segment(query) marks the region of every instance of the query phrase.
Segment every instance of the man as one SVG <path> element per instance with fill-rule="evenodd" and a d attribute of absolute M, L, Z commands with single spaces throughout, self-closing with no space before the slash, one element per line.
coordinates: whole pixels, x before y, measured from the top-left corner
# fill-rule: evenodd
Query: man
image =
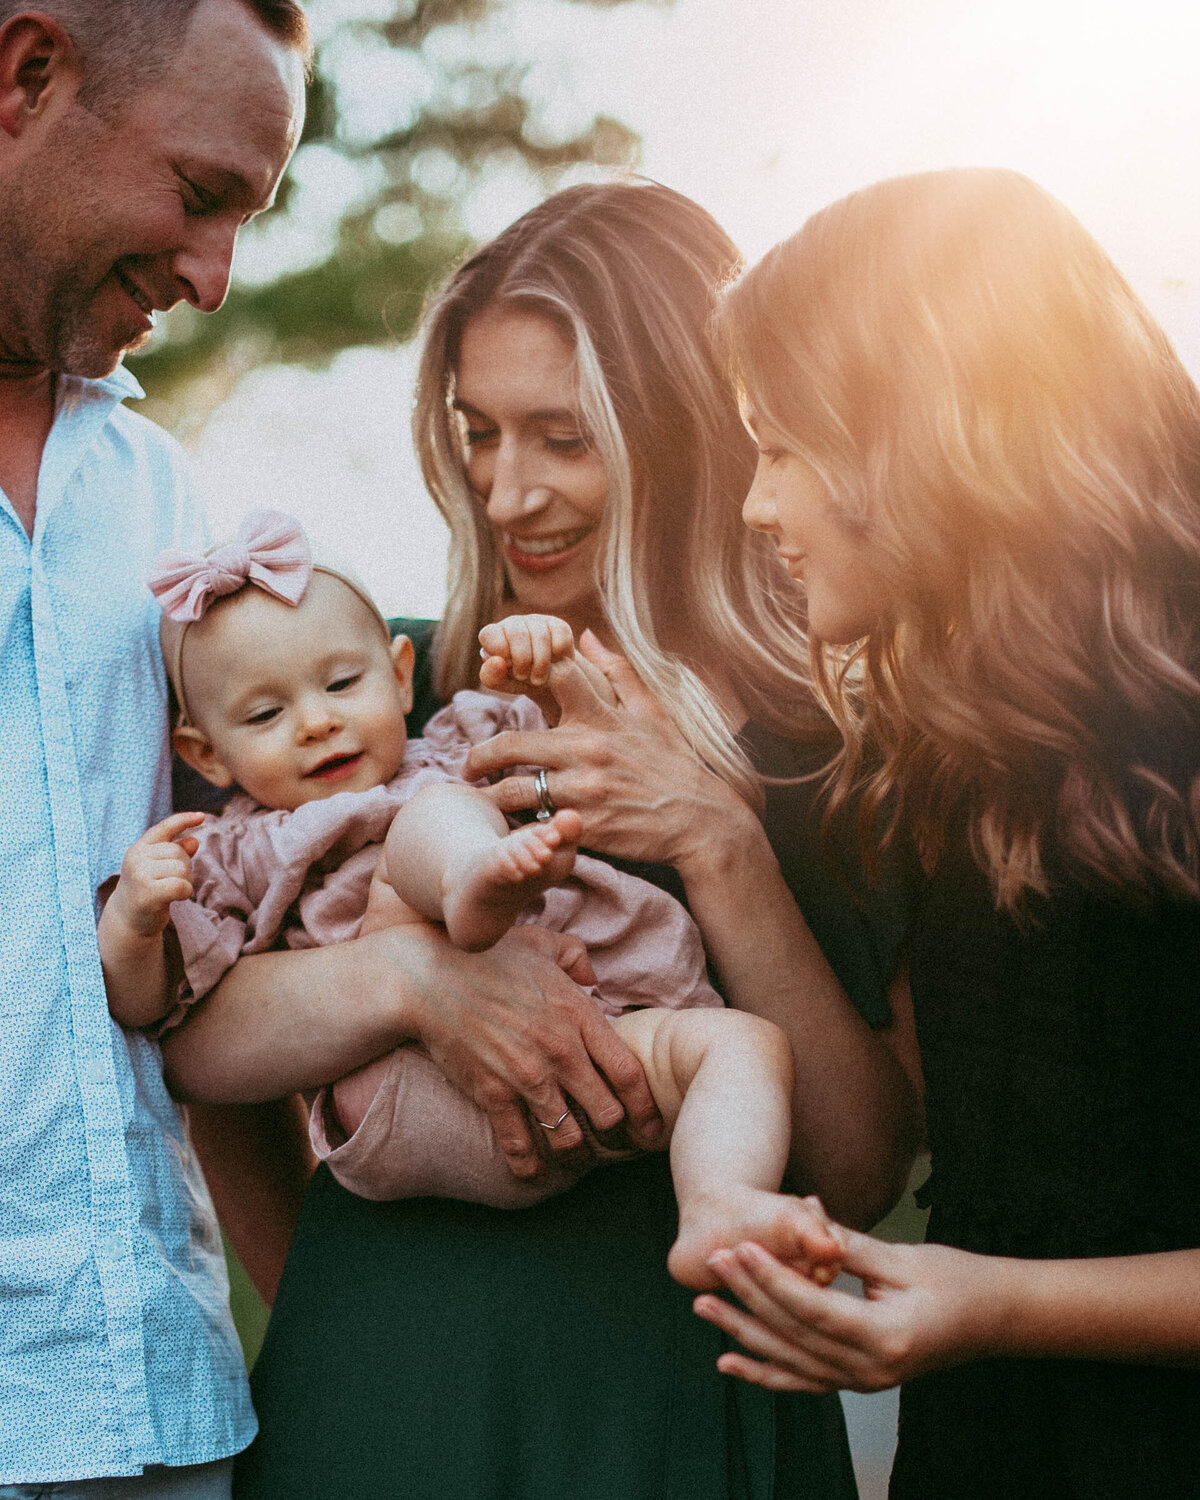
<path fill-rule="evenodd" d="M 142 580 L 162 546 L 198 543 L 201 527 L 175 446 L 119 403 L 141 391 L 118 361 L 149 334 L 155 314 L 184 299 L 206 312 L 223 302 L 238 228 L 270 203 L 301 129 L 307 34 L 296 0 L 103 0 L 0 0 L 0 671 L 3 683 L 4 750 L 0 768 L 0 1496 L 52 1493 L 79 1497 L 170 1496 L 177 1500 L 228 1495 L 230 1458 L 253 1437 L 254 1423 L 227 1303 L 219 1234 L 152 1044 L 110 1024 L 94 931 L 96 889 L 118 869 L 125 847 L 168 810 L 165 697 L 154 604 Z"/>

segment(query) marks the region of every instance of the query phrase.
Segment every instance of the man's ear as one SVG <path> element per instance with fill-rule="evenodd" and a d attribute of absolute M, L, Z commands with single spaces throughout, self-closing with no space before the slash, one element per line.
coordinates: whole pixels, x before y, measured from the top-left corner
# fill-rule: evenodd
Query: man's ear
<path fill-rule="evenodd" d="M 390 648 L 394 671 L 401 688 L 405 714 L 411 710 L 413 701 L 413 678 L 415 655 L 411 640 L 407 636 L 399 635 L 391 643 Z"/>
<path fill-rule="evenodd" d="M 47 115 L 56 102 L 74 98 L 79 84 L 78 54 L 69 36 L 54 18 L 40 11 L 31 10 L 14 17 L 0 27 L 0 132 L 16 139 L 32 124 Z"/>
<path fill-rule="evenodd" d="M 182 725 L 173 730 L 172 741 L 175 750 L 186 763 L 206 780 L 218 788 L 226 789 L 234 784 L 235 777 L 218 759 L 211 743 L 201 730 L 191 725 Z"/>

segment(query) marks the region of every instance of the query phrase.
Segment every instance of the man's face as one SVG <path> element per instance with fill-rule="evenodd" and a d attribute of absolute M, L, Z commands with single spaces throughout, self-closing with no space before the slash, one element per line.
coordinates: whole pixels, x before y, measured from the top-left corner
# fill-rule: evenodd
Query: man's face
<path fill-rule="evenodd" d="M 242 224 L 269 204 L 299 135 L 303 117 L 303 66 L 297 53 L 268 34 L 241 0 L 200 0 L 183 43 L 159 79 L 131 97 L 113 120 L 101 119 L 73 102 L 31 137 L 21 168 L 5 186 L 5 228 L 0 227 L 0 281 L 7 306 L 0 311 L 0 352 L 34 366 L 92 376 L 110 373 L 123 352 L 145 341 L 153 314 L 185 299 L 206 313 L 219 307 L 225 296 L 236 237 Z"/>

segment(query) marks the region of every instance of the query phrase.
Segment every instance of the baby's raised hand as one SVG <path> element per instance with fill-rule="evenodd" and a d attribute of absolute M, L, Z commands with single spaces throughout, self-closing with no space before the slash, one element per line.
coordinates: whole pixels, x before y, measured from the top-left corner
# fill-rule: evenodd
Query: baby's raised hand
<path fill-rule="evenodd" d="M 169 904 L 192 897 L 191 858 L 198 846 L 196 838 L 185 831 L 202 823 L 205 815 L 197 812 L 175 813 L 151 828 L 129 848 L 123 860 L 119 879 L 106 908 L 131 931 L 141 937 L 154 937 L 163 932 L 169 919 Z"/>
<path fill-rule="evenodd" d="M 532 614 L 511 616 L 485 626 L 479 633 L 482 662 L 479 679 L 484 686 L 498 691 L 510 690 L 513 682 L 538 687 L 546 686 L 553 664 L 574 658 L 574 637 L 570 626 L 560 618 L 547 615 Z"/>

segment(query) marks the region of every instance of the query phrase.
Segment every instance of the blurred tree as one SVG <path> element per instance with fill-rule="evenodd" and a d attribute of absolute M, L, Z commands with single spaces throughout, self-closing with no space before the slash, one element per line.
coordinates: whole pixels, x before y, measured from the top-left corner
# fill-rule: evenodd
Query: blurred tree
<path fill-rule="evenodd" d="M 234 286 L 222 311 L 206 318 L 184 304 L 170 313 L 132 367 L 151 397 L 152 415 L 179 428 L 181 385 L 189 387 L 188 407 L 209 410 L 247 370 L 267 360 L 316 362 L 350 345 L 405 339 L 413 330 L 427 289 L 472 241 L 463 208 L 490 183 L 507 183 L 513 193 L 546 192 L 571 168 L 587 162 L 611 167 L 635 164 L 638 140 L 628 128 L 604 114 L 581 117 L 577 101 L 540 97 L 537 70 L 529 61 L 513 60 L 509 23 L 520 7 L 511 0 L 311 0 L 316 56 L 303 140 L 280 190 L 278 208 L 244 231 Z M 559 0 L 559 5 L 611 9 L 630 0 Z"/>

